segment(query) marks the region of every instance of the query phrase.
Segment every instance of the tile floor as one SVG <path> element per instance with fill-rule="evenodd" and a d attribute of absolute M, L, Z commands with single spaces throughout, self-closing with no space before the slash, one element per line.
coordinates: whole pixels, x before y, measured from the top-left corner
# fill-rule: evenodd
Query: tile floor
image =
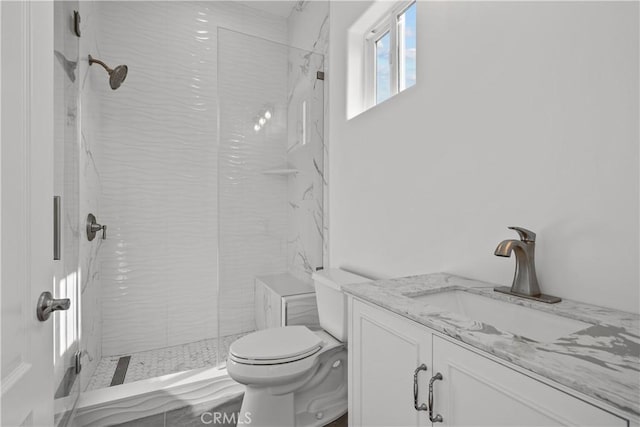
<path fill-rule="evenodd" d="M 131 358 L 124 381 L 124 384 L 168 374 L 216 365 L 217 339 L 209 339 L 192 343 L 131 354 Z M 101 359 L 87 387 L 87 391 L 108 387 L 111 383 L 119 358 L 126 355 L 105 357 Z M 231 343 L 244 334 L 225 336 L 221 341 L 222 346 L 221 359 L 225 360 L 228 349 Z"/>

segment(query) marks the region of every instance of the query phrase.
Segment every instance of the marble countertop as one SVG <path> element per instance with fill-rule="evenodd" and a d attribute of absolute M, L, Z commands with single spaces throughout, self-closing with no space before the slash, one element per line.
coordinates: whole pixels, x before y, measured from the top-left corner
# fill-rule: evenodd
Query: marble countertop
<path fill-rule="evenodd" d="M 547 304 L 493 292 L 494 284 L 443 273 L 432 274 L 348 285 L 343 286 L 343 290 L 348 294 L 382 307 L 486 352 L 617 408 L 636 417 L 640 416 L 640 315 L 566 300 L 556 304 Z M 447 290 L 461 290 L 539 310 L 587 323 L 586 328 L 551 342 L 542 343 L 495 328 L 411 298 Z"/>

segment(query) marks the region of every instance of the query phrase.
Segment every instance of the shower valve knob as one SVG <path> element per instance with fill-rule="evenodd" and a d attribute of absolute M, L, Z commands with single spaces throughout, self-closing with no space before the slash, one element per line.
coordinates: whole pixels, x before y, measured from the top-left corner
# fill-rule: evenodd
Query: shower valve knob
<path fill-rule="evenodd" d="M 100 230 L 102 230 L 102 239 L 105 240 L 106 240 L 106 231 L 107 227 L 108 226 L 104 225 L 97 224 L 94 226 L 95 232 L 98 232 Z"/>
<path fill-rule="evenodd" d="M 102 230 L 102 239 L 106 241 L 106 232 L 107 226 L 105 225 L 98 224 L 94 215 L 90 213 L 87 218 L 86 231 L 88 240 L 91 241 L 95 238 L 97 232 Z"/>

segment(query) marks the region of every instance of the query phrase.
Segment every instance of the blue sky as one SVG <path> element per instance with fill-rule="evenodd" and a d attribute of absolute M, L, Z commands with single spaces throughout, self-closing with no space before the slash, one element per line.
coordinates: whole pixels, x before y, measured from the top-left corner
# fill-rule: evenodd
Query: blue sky
<path fill-rule="evenodd" d="M 405 40 L 405 87 L 409 87 L 415 84 L 416 80 L 416 8 L 417 2 L 405 11 L 405 32 L 404 36 Z M 376 44 L 376 72 L 377 76 L 376 89 L 376 104 L 390 97 L 391 92 L 390 81 L 389 52 L 390 44 L 390 36 L 387 32 Z"/>

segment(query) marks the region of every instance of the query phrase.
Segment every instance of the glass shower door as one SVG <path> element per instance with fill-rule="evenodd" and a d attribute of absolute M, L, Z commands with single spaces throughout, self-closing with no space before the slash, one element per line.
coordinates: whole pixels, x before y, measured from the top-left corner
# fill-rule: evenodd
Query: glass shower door
<path fill-rule="evenodd" d="M 229 344 L 238 336 L 256 330 L 255 277 L 264 275 L 286 273 L 306 277 L 322 266 L 324 225 L 323 216 L 323 194 L 325 182 L 323 176 L 323 74 L 324 59 L 322 55 L 225 29 L 219 29 L 218 34 L 219 153 L 218 161 L 219 282 L 218 287 L 218 362 L 224 363 Z"/>
<path fill-rule="evenodd" d="M 79 370 L 75 364 L 80 351 L 79 332 L 79 310 L 80 296 L 78 271 L 79 239 L 82 231 L 79 218 L 79 148 L 78 121 L 79 79 L 77 73 L 78 69 L 79 39 L 73 32 L 73 22 L 74 10 L 78 10 L 79 1 L 63 1 L 54 3 L 54 163 L 54 190 L 57 222 L 59 226 L 55 246 L 58 252 L 54 258 L 54 298 L 70 298 L 71 305 L 68 310 L 55 313 L 50 321 L 54 321 L 54 384 L 55 422 L 56 426 L 65 426 L 69 424 L 71 411 L 79 396 L 80 388 Z"/>

